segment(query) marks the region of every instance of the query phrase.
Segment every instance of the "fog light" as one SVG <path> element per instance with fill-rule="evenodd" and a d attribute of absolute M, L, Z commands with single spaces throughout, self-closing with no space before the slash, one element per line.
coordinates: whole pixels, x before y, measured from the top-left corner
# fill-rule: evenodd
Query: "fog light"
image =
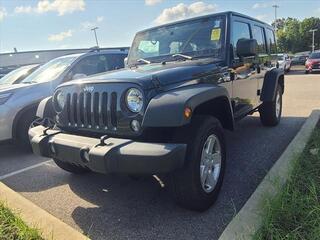
<path fill-rule="evenodd" d="M 135 120 L 132 120 L 131 125 L 132 130 L 136 132 L 140 131 L 141 126 L 140 125 L 139 121 Z"/>
<path fill-rule="evenodd" d="M 55 148 L 53 140 L 49 140 L 48 145 L 49 143 L 49 148 L 52 154 L 56 154 L 56 148 Z"/>

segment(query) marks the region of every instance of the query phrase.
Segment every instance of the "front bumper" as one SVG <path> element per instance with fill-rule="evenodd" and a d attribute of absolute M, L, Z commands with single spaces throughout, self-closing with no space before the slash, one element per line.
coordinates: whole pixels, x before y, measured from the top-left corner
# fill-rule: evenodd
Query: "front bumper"
<path fill-rule="evenodd" d="M 186 144 L 150 143 L 137 142 L 127 139 L 109 138 L 104 141 L 103 145 L 100 140 L 101 139 L 80 136 L 63 133 L 57 130 L 49 130 L 44 133 L 45 128 L 42 125 L 29 130 L 29 135 L 32 147 L 34 153 L 41 156 L 53 158 L 66 162 L 81 166 L 86 167 L 95 172 L 104 173 L 118 173 L 141 174 L 147 174 L 168 173 L 183 166 L 186 152 Z M 84 155 L 88 155 L 86 160 Z M 86 152 L 89 154 L 84 154 Z"/>

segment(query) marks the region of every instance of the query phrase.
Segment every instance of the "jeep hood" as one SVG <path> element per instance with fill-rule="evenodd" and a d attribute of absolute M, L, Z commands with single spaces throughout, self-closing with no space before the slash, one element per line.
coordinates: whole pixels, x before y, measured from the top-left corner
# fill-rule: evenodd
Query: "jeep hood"
<path fill-rule="evenodd" d="M 159 63 L 148 64 L 130 68 L 108 72 L 103 74 L 95 75 L 89 78 L 85 78 L 80 80 L 76 80 L 68 83 L 62 85 L 81 84 L 97 83 L 114 82 L 125 82 L 136 83 L 145 89 L 154 88 L 154 81 L 156 81 L 162 86 L 190 81 L 196 79 L 202 78 L 212 74 L 218 70 L 218 62 L 213 62 L 212 59 L 209 61 L 201 61 L 197 60 L 181 62 L 170 62 L 165 64 Z"/>

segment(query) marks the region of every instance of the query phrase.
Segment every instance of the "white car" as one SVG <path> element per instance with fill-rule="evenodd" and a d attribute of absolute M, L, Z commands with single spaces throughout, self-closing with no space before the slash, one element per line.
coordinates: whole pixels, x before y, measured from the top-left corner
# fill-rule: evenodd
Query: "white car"
<path fill-rule="evenodd" d="M 286 54 L 282 53 L 283 54 L 278 54 L 277 56 L 279 67 L 280 68 L 284 70 L 285 72 L 289 72 L 291 67 L 291 61 L 290 57 Z"/>

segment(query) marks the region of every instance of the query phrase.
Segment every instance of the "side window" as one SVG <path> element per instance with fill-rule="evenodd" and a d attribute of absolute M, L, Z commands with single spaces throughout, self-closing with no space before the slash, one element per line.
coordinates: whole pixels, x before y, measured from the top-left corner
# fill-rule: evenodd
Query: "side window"
<path fill-rule="evenodd" d="M 125 54 L 107 54 L 109 55 L 105 55 L 105 56 L 107 60 L 107 67 L 108 65 L 107 71 L 119 69 L 124 67 L 124 60 L 127 55 Z"/>
<path fill-rule="evenodd" d="M 236 46 L 239 39 L 244 39 L 242 38 L 250 39 L 250 29 L 249 24 L 242 22 L 235 21 L 233 24 L 232 45 L 233 43 L 234 53 L 234 57 L 237 58 L 236 50 Z"/>
<path fill-rule="evenodd" d="M 271 54 L 273 54 L 277 53 L 275 39 L 274 32 L 271 30 L 266 28 L 267 41 L 268 49 L 269 49 Z"/>
<path fill-rule="evenodd" d="M 264 33 L 262 28 L 258 26 L 253 26 L 252 33 L 253 35 L 253 39 L 256 39 L 258 45 L 257 48 L 257 53 L 260 54 L 267 53 L 266 49 Z"/>
<path fill-rule="evenodd" d="M 78 62 L 72 69 L 73 77 L 73 79 L 75 75 L 89 76 L 95 74 L 107 71 L 108 69 L 108 65 L 106 56 L 102 55 L 92 55 L 94 56 L 90 56 L 86 57 Z"/>

